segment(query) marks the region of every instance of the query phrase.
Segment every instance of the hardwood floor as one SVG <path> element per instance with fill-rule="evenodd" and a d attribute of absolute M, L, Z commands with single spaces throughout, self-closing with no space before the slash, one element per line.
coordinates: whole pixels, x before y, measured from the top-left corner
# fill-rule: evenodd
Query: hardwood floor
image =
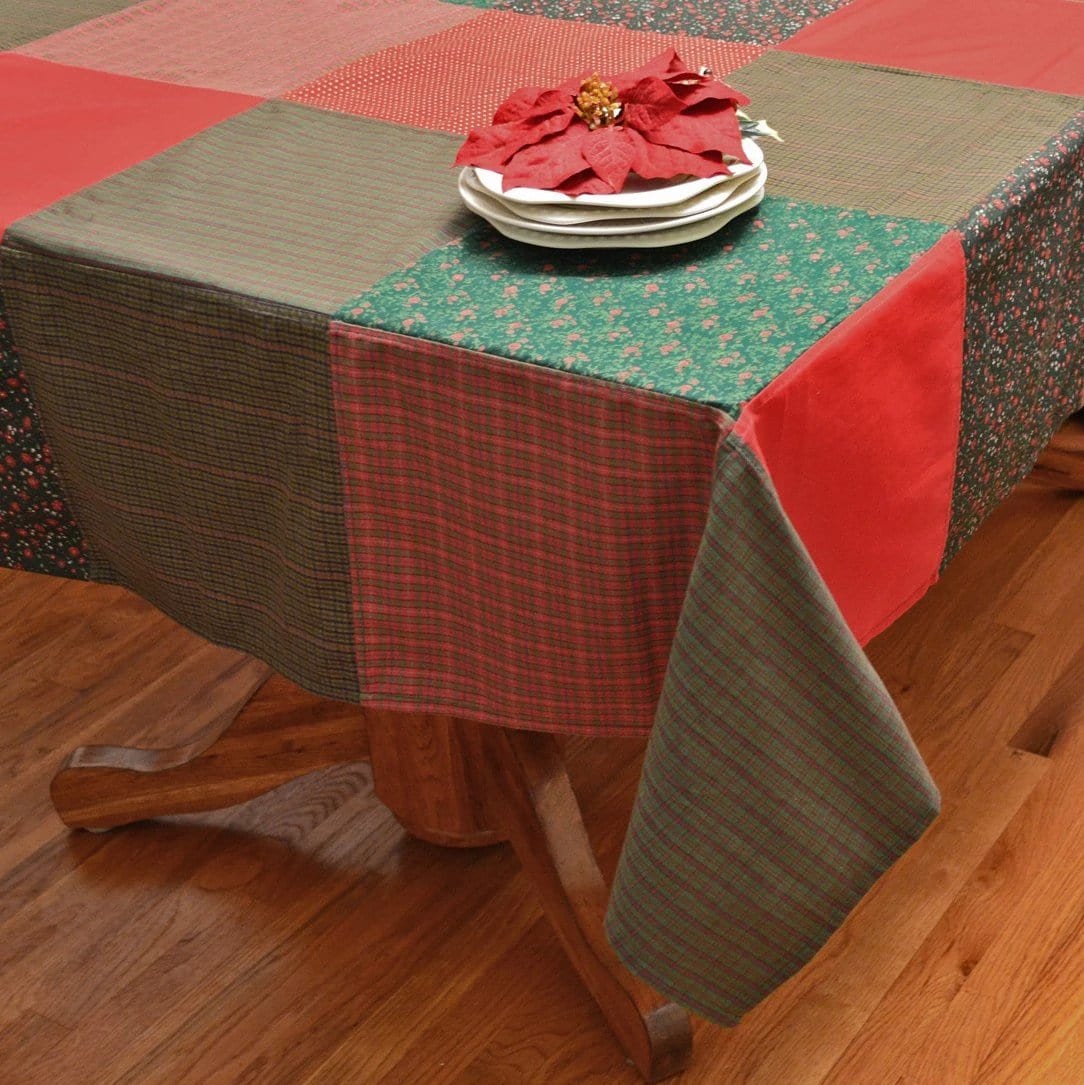
<path fill-rule="evenodd" d="M 237 657 L 211 648 L 120 590 L 6 573 L 0 575 L 0 1068 L 3 1085 L 446 1085 L 632 1085 L 637 1080 L 556 945 L 507 846 L 462 853 L 412 841 L 373 798 L 367 765 L 347 766 L 312 775 L 232 811 L 172 818 L 103 835 L 67 832 L 50 809 L 47 783 L 70 748 L 88 742 L 174 743 L 214 718 L 229 698 Z M 878 885 L 811 966 L 729 1031 L 698 1023 L 694 1063 L 681 1085 L 1082 1085 L 1084 1081 L 1084 563 L 1084 501 L 1026 484 L 985 526 L 934 591 L 869 649 L 944 791 L 945 812 L 928 834 Z M 604 868 L 614 864 L 638 773 L 639 743 L 569 741 L 570 767 Z M 159 717 L 148 730 L 124 721 L 137 702 Z"/>

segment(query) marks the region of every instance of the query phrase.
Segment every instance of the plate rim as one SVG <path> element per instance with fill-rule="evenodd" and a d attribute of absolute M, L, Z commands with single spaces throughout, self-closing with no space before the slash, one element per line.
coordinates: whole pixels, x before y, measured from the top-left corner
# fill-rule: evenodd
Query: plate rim
<path fill-rule="evenodd" d="M 647 222 L 624 229 L 607 226 L 606 221 L 577 224 L 555 224 L 525 219 L 485 191 L 477 191 L 462 174 L 459 179 L 459 192 L 469 209 L 493 225 L 500 221 L 513 227 L 557 236 L 589 238 L 616 236 L 632 237 L 690 226 L 715 216 L 725 214 L 731 207 L 740 205 L 756 192 L 764 189 L 768 169 L 762 164 L 755 173 L 744 176 L 731 195 L 740 197 L 733 204 L 723 199 L 719 204 L 686 216 L 649 218 Z M 487 202 L 498 206 L 494 208 L 487 207 Z"/>
<path fill-rule="evenodd" d="M 746 201 L 717 215 L 692 223 L 685 224 L 684 229 L 666 229 L 641 234 L 611 235 L 585 235 L 549 234 L 527 228 L 508 227 L 494 222 L 489 224 L 503 236 L 517 242 L 547 249 L 608 248 L 660 248 L 691 243 L 712 235 L 734 219 L 759 206 L 765 194 L 764 188 L 760 187 Z M 508 230 L 534 235 L 530 237 L 517 236 Z"/>

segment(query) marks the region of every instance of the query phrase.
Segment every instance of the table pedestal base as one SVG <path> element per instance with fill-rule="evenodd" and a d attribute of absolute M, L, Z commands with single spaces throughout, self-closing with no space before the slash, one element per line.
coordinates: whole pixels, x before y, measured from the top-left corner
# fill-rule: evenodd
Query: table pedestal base
<path fill-rule="evenodd" d="M 376 793 L 412 835 L 440 845 L 469 847 L 511 842 L 569 959 L 601 1009 L 622 1048 L 647 1082 L 659 1080 L 685 1069 L 692 1051 L 689 1016 L 626 972 L 605 940 L 602 923 L 608 891 L 589 842 L 556 740 L 549 735 L 493 727 L 447 717 L 378 712 L 312 697 L 253 663 L 253 698 L 235 715 L 222 716 L 188 743 L 164 750 L 85 746 L 73 752 L 52 782 L 51 795 L 59 816 L 70 827 L 101 830 L 153 817 L 218 809 L 251 799 L 301 775 L 342 762 L 370 760 Z"/>

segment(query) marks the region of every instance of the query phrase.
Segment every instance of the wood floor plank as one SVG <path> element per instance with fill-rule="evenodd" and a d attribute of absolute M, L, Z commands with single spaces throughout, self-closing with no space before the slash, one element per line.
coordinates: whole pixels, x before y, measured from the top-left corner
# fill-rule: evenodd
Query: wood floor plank
<path fill-rule="evenodd" d="M 448 1069 L 449 1063 L 467 1059 L 470 1045 L 449 1044 L 449 1023 L 462 1014 L 465 1005 L 468 1018 L 483 1008 L 472 1000 L 479 995 L 492 1013 L 500 984 L 520 983 L 522 962 L 505 960 L 523 939 L 523 930 L 539 920 L 539 910 L 523 877 L 514 875 L 474 913 L 469 923 L 444 935 L 423 970 L 414 971 L 331 1051 L 307 1076 L 303 1085 L 313 1085 L 360 1080 L 400 1082 L 412 1078 L 425 1082 L 427 1073 Z M 420 1034 L 415 1016 L 418 1006 L 424 1006 L 430 1023 Z M 472 1043 L 481 1044 L 484 1033 L 472 1033 Z M 435 1064 L 432 1071 L 426 1064 L 428 1058 Z M 460 1031 L 452 1024 L 452 1035 Z"/>
<path fill-rule="evenodd" d="M 1082 910 L 1074 928 L 1051 955 L 1048 964 L 991 1051 L 981 1063 L 971 1085 L 1015 1085 L 1023 1081 L 1037 1081 L 1047 1085 L 1079 1085 L 1084 1078 L 1084 914 Z"/>
<path fill-rule="evenodd" d="M 1006 832 L 1010 839 L 1000 842 L 1002 854 L 1012 855 L 1012 868 L 1005 881 L 1010 884 L 996 900 L 987 894 L 987 908 L 1001 919 L 990 946 L 972 946 L 959 992 L 944 1008 L 934 1028 L 909 1061 L 908 1076 L 918 1085 L 940 1085 L 945 1080 L 971 1081 L 978 1068 L 1014 1017 L 1025 1009 L 1043 969 L 1084 935 L 1084 806 L 1078 784 L 1084 773 L 1084 687 L 1077 686 L 1073 713 L 1051 752 L 1051 771 Z M 1084 978 L 1077 974 L 1077 998 L 1084 994 Z M 1073 665 L 1065 672 L 1074 677 L 1082 671 Z M 1084 659 L 1084 647 L 1076 658 Z"/>
<path fill-rule="evenodd" d="M 1035 633 L 1043 632 L 1049 621 L 1050 599 L 1060 596 L 1072 596 L 1078 589 L 1081 571 L 1079 541 L 1084 532 L 1084 502 L 1078 497 L 1062 495 L 1062 501 L 1066 507 L 1057 530 L 1049 533 L 1033 550 L 1027 561 L 1019 566 L 997 600 L 999 620 L 1015 628 Z"/>
<path fill-rule="evenodd" d="M 869 1018 L 872 1011 L 940 919 L 942 913 L 1047 771 L 1042 759 L 1001 749 L 984 757 L 980 787 L 946 806 L 941 820 L 881 880 L 809 966 L 750 1013 L 736 1029 L 714 1034 L 709 1044 L 710 1058 L 696 1065 L 686 1076 L 690 1082 L 708 1084 L 717 1080 L 714 1074 L 750 1085 L 819 1085 Z"/>
<path fill-rule="evenodd" d="M 376 868 L 356 868 L 354 885 L 296 927 L 292 938 L 237 975 L 234 982 L 207 999 L 149 1055 L 116 1080 L 118 1085 L 141 1085 L 145 1082 L 187 1080 L 215 1083 L 255 1080 L 272 1085 L 293 1085 L 322 1060 L 324 1051 L 364 1021 L 433 954 L 441 941 L 469 921 L 496 882 L 510 875 L 506 854 L 466 854 L 440 862 L 428 877 L 416 876 L 432 863 L 432 847 L 411 841 L 404 843 L 398 831 L 388 838 Z M 433 894 L 443 901 L 438 915 L 426 914 L 426 903 Z M 259 1050 L 253 1050 L 253 1036 L 264 1038 Z"/>
<path fill-rule="evenodd" d="M 825 1079 L 825 1085 L 850 1085 L 855 1082 L 905 1080 L 910 1083 L 968 1082 L 1013 1009 L 1027 996 L 1031 977 L 1084 907 L 1084 806 L 1080 787 L 1084 776 L 1084 646 L 1078 648 L 1015 736 L 1029 735 L 1052 756 L 1050 769 L 887 994 L 852 1045 Z M 911 1026 L 901 1036 L 899 1021 L 907 1020 Z M 1084 980 L 1079 980 L 1078 995 L 1084 1001 Z M 875 1065 L 876 1078 L 866 1076 Z"/>
<path fill-rule="evenodd" d="M 138 927 L 132 935 L 143 947 L 140 962 L 88 1009 L 72 1042 L 50 1052 L 41 1062 L 42 1083 L 51 1081 L 77 1058 L 81 1044 L 91 1044 L 97 1055 L 95 1067 L 103 1084 L 120 1082 L 141 1062 L 153 1063 L 161 1054 L 170 1063 L 170 1046 L 207 1004 L 239 984 L 264 961 L 290 946 L 305 944 L 298 934 L 322 909 L 359 886 L 368 863 L 384 862 L 402 839 L 402 832 L 372 798 L 367 770 L 351 767 L 290 784 L 286 798 L 294 801 L 278 812 L 266 811 L 255 829 L 248 819 L 208 825 L 207 819 L 181 818 L 119 831 L 117 840 L 145 832 L 162 849 L 183 854 L 197 848 L 200 852 L 189 878 L 168 880 L 152 867 L 131 865 L 125 881 L 112 889 L 117 908 L 132 907 L 152 893 L 158 897 L 151 918 L 163 927 Z M 183 1080 L 168 1067 L 158 1080 Z M 353 832 L 363 835 L 355 848 Z"/>

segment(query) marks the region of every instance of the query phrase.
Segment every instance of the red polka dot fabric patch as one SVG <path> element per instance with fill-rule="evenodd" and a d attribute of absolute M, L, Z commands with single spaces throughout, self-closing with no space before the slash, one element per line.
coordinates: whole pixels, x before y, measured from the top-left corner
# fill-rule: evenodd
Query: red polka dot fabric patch
<path fill-rule="evenodd" d="M 259 104 L 264 99 L 218 91 L 184 87 L 60 65 L 12 54 L 1 54 L 0 59 L 0 144 L 3 148 L 4 182 L 0 187 L 0 235 L 12 222 L 147 158 L 216 123 Z"/>
<path fill-rule="evenodd" d="M 1076 0 L 983 0 L 982 4 L 946 3 L 941 0 L 859 0 L 809 26 L 779 46 L 783 50 L 836 59 L 896 67 L 978 81 L 1067 94 L 1084 94 L 1084 4 Z"/>
<path fill-rule="evenodd" d="M 605 74 L 636 68 L 671 45 L 690 66 L 706 65 L 719 77 L 755 59 L 763 51 L 760 46 L 679 35 L 669 35 L 493 11 L 449 30 L 356 60 L 284 95 L 287 99 L 326 109 L 463 134 L 490 122 L 499 103 L 516 89 L 531 85 L 554 85 L 581 72 Z"/>

